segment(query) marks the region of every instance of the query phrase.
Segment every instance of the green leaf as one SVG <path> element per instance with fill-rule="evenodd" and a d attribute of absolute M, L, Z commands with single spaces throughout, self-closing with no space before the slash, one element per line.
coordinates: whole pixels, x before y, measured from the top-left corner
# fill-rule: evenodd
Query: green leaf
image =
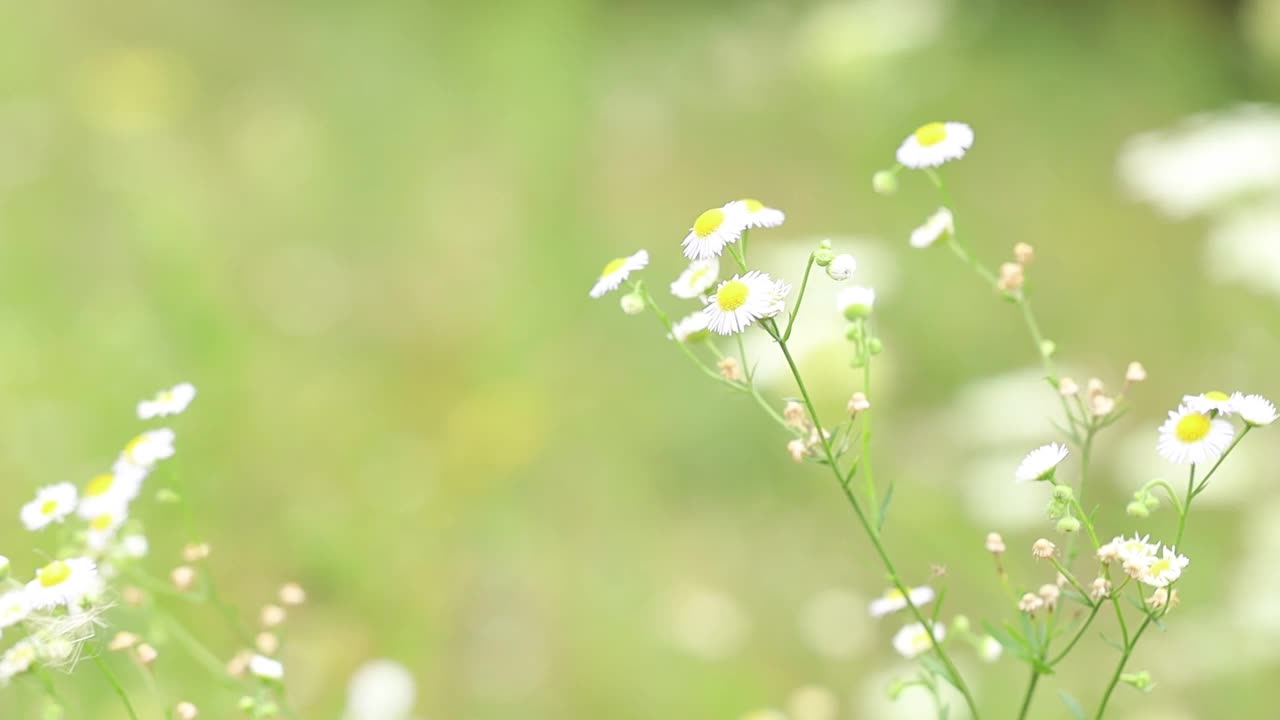
<path fill-rule="evenodd" d="M 894 493 L 895 484 L 892 479 L 880 504 L 877 519 L 877 533 L 881 532 L 883 528 L 887 514 L 888 508 Z M 852 479 L 852 473 L 849 478 Z"/>
<path fill-rule="evenodd" d="M 1080 703 L 1075 697 L 1065 690 L 1059 689 L 1059 696 L 1074 720 L 1088 720 L 1084 709 Z"/>
<path fill-rule="evenodd" d="M 1121 644 L 1114 642 L 1107 638 L 1105 634 L 1100 633 L 1099 636 L 1105 643 L 1118 651 L 1123 653 L 1125 651 L 1125 647 Z"/>
<path fill-rule="evenodd" d="M 935 654 L 930 653 L 921 656 L 921 662 L 929 672 L 942 679 L 954 687 L 958 689 L 958 685 L 948 669 Z"/>

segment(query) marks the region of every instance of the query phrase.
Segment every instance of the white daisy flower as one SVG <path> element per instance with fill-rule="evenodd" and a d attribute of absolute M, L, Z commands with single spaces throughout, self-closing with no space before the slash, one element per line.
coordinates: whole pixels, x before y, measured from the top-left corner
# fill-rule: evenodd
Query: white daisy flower
<path fill-rule="evenodd" d="M 597 298 L 616 289 L 627 279 L 630 274 L 646 267 L 649 261 L 649 257 L 646 250 L 641 249 L 633 255 L 614 259 L 605 265 L 598 279 L 589 293 L 590 297 Z"/>
<path fill-rule="evenodd" d="M 1232 442 L 1235 431 L 1233 425 L 1228 421 L 1193 409 L 1184 405 L 1169 413 L 1169 417 L 1159 430 L 1160 435 L 1157 446 L 1159 454 L 1170 462 L 1177 464 L 1200 464 L 1217 459 Z"/>
<path fill-rule="evenodd" d="M 1223 391 L 1211 391 L 1198 395 L 1185 395 L 1182 402 L 1196 412 L 1208 415 L 1216 412 L 1225 416 L 1231 416 L 1235 410 L 1231 397 Z"/>
<path fill-rule="evenodd" d="M 1155 558 L 1159 548 L 1159 544 L 1152 544 L 1148 542 L 1149 536 L 1145 535 L 1140 538 L 1135 534 L 1132 538 L 1116 537 L 1103 548 L 1109 548 L 1105 557 L 1101 548 L 1098 556 L 1104 563 L 1113 557 L 1121 563 L 1125 572 L 1135 578 L 1142 574 Z"/>
<path fill-rule="evenodd" d="M 1138 577 L 1141 582 L 1159 588 L 1165 587 L 1180 577 L 1182 571 L 1189 563 L 1189 558 L 1177 554 L 1173 548 L 1164 547 L 1162 553 L 1158 558 L 1153 557 Z"/>
<path fill-rule="evenodd" d="M 159 392 L 153 399 L 139 402 L 137 406 L 137 414 L 139 418 L 144 420 L 178 414 L 184 411 L 196 395 L 196 388 L 191 383 L 183 382 L 170 389 Z"/>
<path fill-rule="evenodd" d="M 893 639 L 893 644 L 896 650 L 904 657 L 910 659 L 928 651 L 932 648 L 929 631 L 919 622 L 906 625 L 896 633 Z M 939 622 L 933 625 L 933 635 L 939 643 L 945 638 L 945 626 Z"/>
<path fill-rule="evenodd" d="M 96 591 L 99 585 L 96 567 L 91 559 L 84 557 L 53 561 L 38 570 L 35 578 L 26 585 L 26 592 L 31 605 L 35 609 L 46 609 L 65 605 L 73 608 L 79 605 L 85 596 Z"/>
<path fill-rule="evenodd" d="M 86 540 L 89 547 L 96 551 L 105 550 L 115 536 L 116 532 L 127 518 L 127 509 L 122 505 L 112 509 L 105 509 L 89 519 Z"/>
<path fill-rule="evenodd" d="M 954 235 L 954 217 L 949 209 L 942 207 L 930 216 L 924 224 L 912 231 L 910 238 L 911 246 L 917 248 L 928 248 L 940 240 Z"/>
<path fill-rule="evenodd" d="M 1264 397 L 1258 394 L 1244 395 L 1236 391 L 1232 396 L 1232 405 L 1235 410 L 1248 425 L 1255 426 L 1263 426 L 1272 424 L 1277 418 L 1277 411 L 1275 405 Z"/>
<path fill-rule="evenodd" d="M 693 261 L 670 286 L 672 294 L 683 299 L 692 299 L 700 297 L 717 282 L 719 275 L 719 259 L 713 258 Z"/>
<path fill-rule="evenodd" d="M 140 534 L 131 534 L 122 538 L 120 548 L 124 556 L 135 559 L 145 557 L 149 551 L 149 544 L 145 536 Z"/>
<path fill-rule="evenodd" d="M 747 219 L 742 207 L 731 203 L 723 207 L 707 210 L 700 215 L 682 242 L 684 255 L 693 260 L 705 260 L 718 257 L 727 245 L 738 240 L 746 226 Z"/>
<path fill-rule="evenodd" d="M 895 588 L 888 589 L 882 596 L 875 599 L 869 605 L 870 616 L 878 618 L 908 607 L 908 597 L 912 604 L 918 607 L 933 600 L 935 596 L 934 590 L 928 586 L 921 586 L 910 589 L 908 595 L 904 596 L 902 592 Z"/>
<path fill-rule="evenodd" d="M 873 288 L 861 286 L 852 286 L 841 290 L 837 296 L 837 306 L 840 312 L 850 321 L 869 316 L 873 309 L 877 294 Z"/>
<path fill-rule="evenodd" d="M 768 274 L 758 271 L 750 271 L 741 276 L 736 275 L 731 279 L 720 284 L 711 300 L 704 309 L 710 329 L 718 334 L 729 335 L 740 333 L 757 320 L 774 316 L 785 310 L 785 299 L 791 288 L 785 281 L 771 279 Z"/>
<path fill-rule="evenodd" d="M 20 515 L 21 520 L 28 530 L 33 531 L 41 529 L 54 522 L 60 522 L 76 508 L 77 492 L 73 484 L 66 482 L 42 488 L 38 491 L 35 499 L 23 506 Z"/>
<path fill-rule="evenodd" d="M 785 220 L 785 215 L 782 211 L 765 206 L 761 201 L 749 198 L 731 202 L 725 206 L 725 210 L 740 214 L 744 228 L 774 228 L 782 225 Z"/>
<path fill-rule="evenodd" d="M 896 155 L 898 162 L 907 167 L 916 169 L 934 167 L 949 161 L 963 157 L 974 141 L 974 133 L 969 125 L 958 122 L 932 122 L 922 126 L 904 140 L 898 149 Z"/>
<path fill-rule="evenodd" d="M 1058 443 L 1050 443 L 1037 448 L 1026 455 L 1015 472 L 1015 476 L 1018 482 L 1045 480 L 1052 477 L 1056 467 L 1068 456 L 1068 450 L 1066 446 Z"/>
<path fill-rule="evenodd" d="M 0 659 L 0 683 L 6 684 L 16 676 L 26 672 L 37 659 L 38 655 L 36 646 L 30 639 L 23 639 L 8 649 Z"/>
<path fill-rule="evenodd" d="M 709 335 L 708 316 L 704 311 L 697 311 L 680 320 L 673 325 L 671 337 L 681 343 L 695 342 L 705 338 Z"/>
<path fill-rule="evenodd" d="M 78 514 L 85 519 L 91 519 L 105 511 L 127 504 L 137 497 L 147 470 L 128 463 L 119 465 L 119 470 L 96 476 L 85 485 L 77 509 Z"/>
<path fill-rule="evenodd" d="M 14 590 L 0 595 L 0 628 L 7 628 L 26 619 L 31 612 L 31 604 L 24 591 L 20 590 Z"/>
<path fill-rule="evenodd" d="M 278 681 L 283 679 L 284 673 L 284 668 L 281 662 L 261 655 L 255 655 L 250 659 L 249 666 L 249 670 L 254 676 L 264 679 Z"/>
<path fill-rule="evenodd" d="M 176 436 L 172 429 L 163 428 L 144 432 L 130 441 L 123 450 L 119 459 L 113 468 L 113 472 L 126 476 L 131 472 L 136 473 L 137 469 L 150 470 L 160 460 L 172 457 L 175 452 L 174 443 Z"/>

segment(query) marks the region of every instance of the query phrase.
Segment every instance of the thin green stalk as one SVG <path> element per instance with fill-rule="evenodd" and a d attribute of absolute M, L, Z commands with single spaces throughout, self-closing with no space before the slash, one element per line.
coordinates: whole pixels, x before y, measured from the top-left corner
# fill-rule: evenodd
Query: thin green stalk
<path fill-rule="evenodd" d="M 1052 667 L 1066 657 L 1085 633 L 1102 607 L 1102 602 L 1094 604 L 1088 617 L 1081 625 L 1066 647 L 1061 650 L 1055 657 L 1048 661 L 1049 666 Z"/>
<path fill-rule="evenodd" d="M 1018 716 L 1018 720 L 1024 720 L 1027 718 L 1033 695 L 1036 689 L 1041 673 L 1033 667 L 1027 689 L 1024 696 Z"/>
<path fill-rule="evenodd" d="M 113 672 L 108 665 L 103 659 L 100 653 L 95 653 L 92 658 L 121 701 L 125 708 L 128 715 L 131 720 L 138 720 L 138 716 L 129 698 L 127 693 Z"/>
<path fill-rule="evenodd" d="M 829 441 L 821 431 L 821 424 L 800 372 L 786 344 L 778 333 L 776 325 L 770 321 L 766 327 L 775 338 L 789 366 L 810 416 L 819 430 L 817 434 L 828 464 L 887 572 L 891 583 L 905 598 L 909 609 L 917 622 L 927 629 L 932 647 L 949 674 L 949 680 L 962 695 L 974 720 L 979 717 L 978 708 L 969 688 L 933 631 L 925 616 L 910 598 L 909 589 L 900 578 L 877 532 L 855 496 L 844 482 L 842 472 L 831 448 Z"/>
<path fill-rule="evenodd" d="M 1148 615 L 1133 637 L 1132 643 L 1126 643 L 1125 648 L 1101 700 L 1094 720 L 1102 720 L 1106 707 L 1113 692 L 1119 681 L 1125 666 L 1133 650 L 1145 629 L 1151 624 L 1152 616 Z"/>
<path fill-rule="evenodd" d="M 799 313 L 809 279 L 811 270 L 815 261 L 814 255 L 811 253 L 809 257 L 798 294 L 796 302 L 790 314 L 786 328 L 782 336 L 783 341 L 789 340 L 794 326 L 794 323 Z"/>
<path fill-rule="evenodd" d="M 724 384 L 736 390 L 744 390 L 743 386 L 728 379 L 715 370 L 711 368 L 689 348 L 687 344 L 673 338 L 674 343 L 687 358 L 706 375 L 719 383 Z M 673 326 L 669 317 L 653 299 L 642 283 L 636 283 L 631 287 L 643 296 L 647 307 L 653 310 L 660 322 L 668 333 L 672 333 Z"/>
<path fill-rule="evenodd" d="M 1218 459 L 1196 488 L 1192 495 L 1194 496 L 1200 494 L 1207 486 L 1208 482 L 1225 460 L 1251 430 L 1253 426 L 1247 424 L 1244 430 L 1235 438 L 1231 444 Z"/>
<path fill-rule="evenodd" d="M 881 526 L 879 516 L 879 502 L 877 498 L 877 491 L 873 475 L 870 447 L 872 433 L 871 422 L 871 412 L 873 408 L 869 408 L 861 413 L 862 452 L 859 459 L 859 469 L 864 474 L 871 518 L 878 535 Z M 871 356 L 866 342 L 862 342 L 861 358 L 863 369 L 863 392 L 869 398 L 871 394 Z M 865 321 L 860 321 L 863 325 L 865 333 Z"/>

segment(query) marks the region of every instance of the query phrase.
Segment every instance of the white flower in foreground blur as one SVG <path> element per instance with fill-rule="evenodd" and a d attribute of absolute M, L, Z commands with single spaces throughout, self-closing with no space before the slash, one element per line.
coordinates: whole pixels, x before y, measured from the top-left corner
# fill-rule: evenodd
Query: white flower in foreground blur
<path fill-rule="evenodd" d="M 728 203 L 724 209 L 729 212 L 737 214 L 740 218 L 744 228 L 774 228 L 782 225 L 785 220 L 785 215 L 782 211 L 765 206 L 761 201 L 754 199 L 744 199 Z"/>
<path fill-rule="evenodd" d="M 1225 416 L 1231 416 L 1235 410 L 1230 396 L 1220 391 L 1211 391 L 1198 395 L 1187 395 L 1183 397 L 1183 403 L 1196 412 L 1208 415 L 1216 412 Z"/>
<path fill-rule="evenodd" d="M 54 522 L 60 522 L 76 508 L 77 492 L 74 485 L 65 482 L 42 488 L 38 491 L 35 499 L 23 506 L 20 515 L 21 520 L 28 530 L 33 531 L 41 529 Z"/>
<path fill-rule="evenodd" d="M 693 260 L 705 260 L 718 257 L 727 245 L 738 240 L 745 226 L 746 219 L 743 215 L 742 208 L 731 203 L 723 207 L 707 210 L 700 215 L 682 242 L 684 255 Z"/>
<path fill-rule="evenodd" d="M 840 282 L 850 279 L 856 270 L 857 266 L 856 260 L 852 255 L 846 254 L 840 254 L 833 258 L 826 268 L 826 272 L 831 279 Z"/>
<path fill-rule="evenodd" d="M 1238 392 L 1232 395 L 1232 405 L 1243 421 L 1252 426 L 1263 426 L 1272 424 L 1277 418 L 1277 411 L 1275 405 L 1264 397 L 1258 394 L 1244 395 Z"/>
<path fill-rule="evenodd" d="M 628 277 L 631 273 L 644 268 L 649 263 L 649 257 L 647 251 L 642 249 L 630 256 L 616 258 L 605 265 L 598 279 L 589 293 L 590 297 L 597 298 L 618 288 Z"/>
<path fill-rule="evenodd" d="M 85 596 L 95 591 L 98 587 L 98 577 L 95 564 L 91 559 L 82 557 L 53 561 L 38 570 L 35 579 L 26 584 L 26 592 L 32 607 L 36 609 L 44 609 L 61 606 L 77 607 Z"/>
<path fill-rule="evenodd" d="M 931 246 L 941 239 L 954 235 L 954 219 L 950 210 L 944 207 L 939 209 L 928 218 L 924 224 L 912 231 L 910 238 L 911 246 L 917 248 L 926 248 Z"/>
<path fill-rule="evenodd" d="M 261 655 L 254 655 L 249 662 L 249 671 L 256 677 L 263 679 L 278 681 L 282 680 L 284 675 L 284 668 L 281 662 Z"/>
<path fill-rule="evenodd" d="M 930 650 L 932 646 L 929 633 L 921 623 L 916 622 L 906 625 L 896 633 L 893 639 L 893 644 L 896 650 L 903 656 L 910 659 Z M 945 638 L 945 626 L 940 622 L 934 624 L 934 636 L 939 643 Z"/>
<path fill-rule="evenodd" d="M 388 660 L 372 660 L 362 665 L 354 672 L 348 685 L 347 708 L 344 720 L 407 720 L 416 703 L 416 684 L 410 671 L 402 664 Z"/>
<path fill-rule="evenodd" d="M 852 286 L 841 290 L 837 297 L 837 307 L 844 317 L 851 321 L 869 316 L 873 309 L 876 297 L 876 293 L 873 288 L 861 286 Z"/>
<path fill-rule="evenodd" d="M 869 604 L 869 611 L 872 617 L 880 617 L 908 607 L 908 596 L 911 603 L 918 607 L 933 600 L 935 596 L 934 590 L 928 586 L 921 586 L 910 589 L 908 595 L 904 596 L 902 592 L 896 588 L 888 589 L 882 596 L 875 599 Z"/>
<path fill-rule="evenodd" d="M 0 683 L 6 684 L 14 677 L 28 670 L 37 659 L 38 655 L 35 644 L 29 639 L 24 639 L 9 648 L 0 659 Z"/>
<path fill-rule="evenodd" d="M 1052 477 L 1056 467 L 1068 456 L 1068 450 L 1066 446 L 1058 443 L 1051 443 L 1037 448 L 1026 455 L 1017 469 L 1015 475 L 1018 482 L 1045 480 Z"/>
<path fill-rule="evenodd" d="M 949 161 L 963 157 L 974 141 L 974 134 L 969 125 L 958 122 L 933 122 L 922 126 L 904 140 L 898 149 L 896 155 L 898 162 L 907 167 L 916 169 L 934 167 Z"/>
<path fill-rule="evenodd" d="M 126 445 L 113 469 L 115 473 L 126 474 L 138 468 L 149 470 L 160 460 L 172 457 L 175 452 L 174 443 L 176 436 L 172 429 L 163 428 L 144 432 L 133 439 Z"/>
<path fill-rule="evenodd" d="M 83 490 L 76 512 L 85 519 L 90 519 L 106 511 L 126 505 L 138 496 L 146 470 L 128 463 L 122 463 L 117 471 L 97 475 L 87 483 Z"/>
<path fill-rule="evenodd" d="M 1216 460 L 1230 444 L 1234 436 L 1235 430 L 1231 423 L 1220 418 L 1212 418 L 1185 405 L 1169 413 L 1169 419 L 1160 427 L 1157 447 L 1160 455 L 1170 462 L 1177 464 L 1200 464 Z"/>
<path fill-rule="evenodd" d="M 986 635 L 981 639 L 979 649 L 979 655 L 985 662 L 996 662 L 1001 656 L 1003 651 L 1003 647 L 999 641 L 994 637 L 990 635 Z"/>
<path fill-rule="evenodd" d="M 0 596 L 0 628 L 6 628 L 24 620 L 30 614 L 31 608 L 30 601 L 23 590 L 12 590 Z"/>
<path fill-rule="evenodd" d="M 670 286 L 672 294 L 683 299 L 694 299 L 704 294 L 715 284 L 719 277 L 719 259 L 713 258 L 693 261 Z"/>
<path fill-rule="evenodd" d="M 131 534 L 123 537 L 120 543 L 120 550 L 125 557 L 137 559 L 144 557 L 149 553 L 149 544 L 145 536 L 140 534 Z"/>
<path fill-rule="evenodd" d="M 127 518 L 127 510 L 123 505 L 113 509 L 105 509 L 89 519 L 86 537 L 86 542 L 91 549 L 99 552 L 107 548 L 119 528 Z"/>
<path fill-rule="evenodd" d="M 137 406 L 137 414 L 139 418 L 144 420 L 178 414 L 184 411 L 196 395 L 196 388 L 191 383 L 183 382 L 170 389 L 159 392 L 153 399 L 139 402 Z"/>
<path fill-rule="evenodd" d="M 785 299 L 791 288 L 785 281 L 771 279 L 768 274 L 758 271 L 750 271 L 742 276 L 735 275 L 732 279 L 720 284 L 704 311 L 707 315 L 709 328 L 718 334 L 729 335 L 740 333 L 757 320 L 775 316 L 785 308 Z"/>
<path fill-rule="evenodd" d="M 672 336 L 676 341 L 684 343 L 697 341 L 706 338 L 709 334 L 708 318 L 706 312 L 698 311 L 687 316 L 674 324 L 672 328 Z"/>
<path fill-rule="evenodd" d="M 1142 572 L 1137 576 L 1140 581 L 1154 587 L 1163 588 L 1179 578 L 1183 569 L 1189 564 L 1189 559 L 1182 555 L 1178 555 L 1174 549 L 1169 547 L 1164 547 L 1162 553 L 1159 557 L 1153 557 Z"/>

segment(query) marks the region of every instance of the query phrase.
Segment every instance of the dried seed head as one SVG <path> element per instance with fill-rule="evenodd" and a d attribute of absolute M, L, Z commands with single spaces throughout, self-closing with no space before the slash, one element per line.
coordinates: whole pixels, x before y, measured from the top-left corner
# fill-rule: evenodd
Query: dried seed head
<path fill-rule="evenodd" d="M 736 382 L 740 382 L 743 378 L 739 362 L 733 358 L 724 358 L 718 362 L 717 366 L 722 377 L 728 380 Z"/>
<path fill-rule="evenodd" d="M 189 544 L 184 547 L 182 552 L 184 561 L 188 563 L 194 563 L 208 558 L 211 552 L 211 546 L 207 543 L 200 543 L 198 544 Z"/>
<path fill-rule="evenodd" d="M 1006 547 L 1001 535 L 995 532 L 991 532 L 987 534 L 985 546 L 988 552 L 995 554 L 1000 554 L 1006 552 Z"/>
<path fill-rule="evenodd" d="M 1032 550 L 1033 556 L 1040 559 L 1048 558 L 1052 556 L 1056 548 L 1052 542 L 1045 538 L 1041 538 L 1033 543 Z"/>
<path fill-rule="evenodd" d="M 171 573 L 170 577 L 172 584 L 179 590 L 184 592 L 189 590 L 193 587 L 196 577 L 196 571 L 191 566 L 185 565 L 176 567 Z"/>
<path fill-rule="evenodd" d="M 135 658 L 142 666 L 147 667 L 154 663 L 158 656 L 158 651 L 148 643 L 144 643 L 137 646 L 135 650 Z"/>
<path fill-rule="evenodd" d="M 802 463 L 805 457 L 808 453 L 808 448 L 807 443 L 803 440 L 798 438 L 792 440 L 787 443 L 787 451 L 795 463 Z"/>
<path fill-rule="evenodd" d="M 784 407 L 783 416 L 786 422 L 795 428 L 802 429 L 806 427 L 808 423 L 807 414 L 804 406 L 797 402 L 793 401 L 788 401 Z"/>
<path fill-rule="evenodd" d="M 851 416 L 870 409 L 871 405 L 865 393 L 859 391 L 852 394 L 846 408 Z"/>
<path fill-rule="evenodd" d="M 275 655 L 280 646 L 279 638 L 275 634 L 268 632 L 262 632 L 257 635 L 255 639 L 255 645 L 260 653 L 267 655 Z"/>
<path fill-rule="evenodd" d="M 1013 249 L 1014 256 L 1018 263 L 1025 266 L 1031 263 L 1034 258 L 1034 248 L 1030 245 L 1024 242 L 1018 242 Z"/>
<path fill-rule="evenodd" d="M 286 611 L 281 607 L 277 605 L 267 605 L 262 608 L 260 615 L 260 622 L 263 627 L 268 628 L 279 627 L 286 619 Z"/>
<path fill-rule="evenodd" d="M 1147 378 L 1147 373 L 1144 367 L 1140 362 L 1134 361 L 1129 364 L 1125 376 L 1127 382 L 1134 383 L 1144 382 Z"/>
<path fill-rule="evenodd" d="M 303 588 L 297 583 L 288 583 L 280 588 L 279 595 L 280 602 L 287 606 L 297 606 L 306 602 L 306 594 Z"/>
<path fill-rule="evenodd" d="M 177 704 L 175 708 L 175 716 L 181 720 L 195 720 L 198 716 L 198 709 L 194 704 L 185 701 Z"/>
<path fill-rule="evenodd" d="M 1093 582 L 1090 589 L 1089 596 L 1094 602 L 1098 602 L 1104 598 L 1109 597 L 1112 585 L 1110 581 L 1104 577 L 1098 577 Z"/>

